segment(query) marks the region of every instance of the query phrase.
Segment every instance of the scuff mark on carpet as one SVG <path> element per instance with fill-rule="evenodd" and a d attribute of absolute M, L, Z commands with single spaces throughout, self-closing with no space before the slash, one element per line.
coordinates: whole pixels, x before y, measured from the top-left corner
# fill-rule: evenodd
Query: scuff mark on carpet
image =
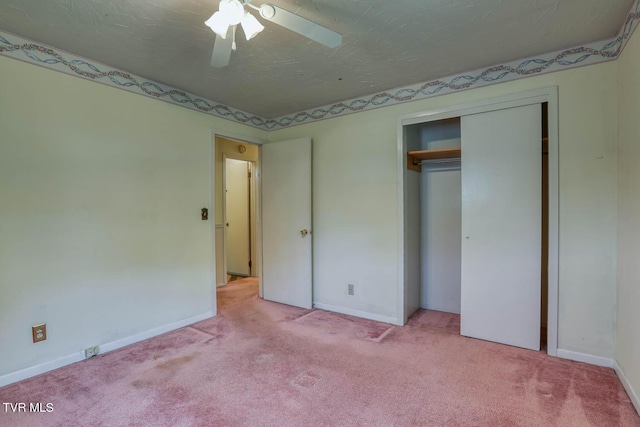
<path fill-rule="evenodd" d="M 162 369 L 175 369 L 185 365 L 195 358 L 195 355 L 189 355 L 185 356 L 168 360 L 168 361 L 158 364 L 155 368 Z"/>

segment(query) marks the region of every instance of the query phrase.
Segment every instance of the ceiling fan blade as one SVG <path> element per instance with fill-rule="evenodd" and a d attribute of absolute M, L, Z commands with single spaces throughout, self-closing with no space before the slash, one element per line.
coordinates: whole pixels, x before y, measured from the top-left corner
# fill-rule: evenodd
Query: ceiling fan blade
<path fill-rule="evenodd" d="M 324 45 L 331 48 L 337 47 L 342 44 L 342 36 L 338 33 L 300 16 L 272 4 L 264 4 L 259 7 L 261 17 L 266 19 Z"/>
<path fill-rule="evenodd" d="M 235 26 L 228 28 L 226 38 L 222 38 L 220 35 L 216 35 L 216 38 L 212 54 L 211 61 L 211 67 L 221 68 L 227 66 L 229 63 L 232 50 L 233 40 L 233 30 L 235 30 Z"/>

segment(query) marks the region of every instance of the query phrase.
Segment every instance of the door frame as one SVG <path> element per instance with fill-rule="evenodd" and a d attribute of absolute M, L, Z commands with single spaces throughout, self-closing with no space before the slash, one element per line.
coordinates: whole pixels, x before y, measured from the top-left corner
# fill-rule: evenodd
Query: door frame
<path fill-rule="evenodd" d="M 210 128 L 210 203 L 210 210 L 209 221 L 211 221 L 210 231 L 211 237 L 211 270 L 212 278 L 211 282 L 213 310 L 215 316 L 217 311 L 216 248 L 216 241 L 215 237 L 217 220 L 216 215 L 216 202 L 215 198 L 216 182 L 216 169 L 215 165 L 216 145 L 216 137 L 226 138 L 239 142 L 258 146 L 258 161 L 253 163 L 254 172 L 252 181 L 252 185 L 255 190 L 254 194 L 255 216 L 253 220 L 255 224 L 255 260 L 252 260 L 252 267 L 255 262 L 255 270 L 251 269 L 259 279 L 259 298 L 263 296 L 262 281 L 262 230 L 261 207 L 262 194 L 261 193 L 261 172 L 260 168 L 261 146 L 267 142 L 267 140 L 229 131 L 219 131 L 214 128 Z M 226 250 L 223 249 L 225 274 L 226 276 Z M 222 185 L 224 186 L 224 158 L 222 164 L 223 169 L 222 173 L 223 181 Z M 224 219 L 224 197 L 223 199 L 223 221 Z M 223 234 L 226 235 L 225 229 Z"/>
<path fill-rule="evenodd" d="M 399 116 L 397 120 L 397 192 L 398 222 L 397 226 L 398 244 L 397 248 L 398 254 L 397 317 L 401 324 L 406 323 L 409 315 L 405 309 L 405 296 L 408 292 L 409 283 L 405 281 L 405 199 L 404 195 L 406 175 L 406 144 L 404 136 L 404 127 L 406 126 L 468 115 L 540 103 L 548 103 L 548 180 L 549 185 L 548 202 L 548 307 L 547 330 L 547 353 L 552 356 L 557 356 L 558 340 L 558 295 L 559 273 L 559 145 L 558 86 L 551 86 L 528 91 L 440 108 Z"/>

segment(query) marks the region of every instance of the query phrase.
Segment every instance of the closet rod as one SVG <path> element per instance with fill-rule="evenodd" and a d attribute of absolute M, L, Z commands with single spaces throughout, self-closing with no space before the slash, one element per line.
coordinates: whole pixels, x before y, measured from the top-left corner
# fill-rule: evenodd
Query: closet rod
<path fill-rule="evenodd" d="M 458 158 L 446 158 L 444 159 L 435 159 L 423 160 L 418 162 L 414 162 L 414 165 L 423 165 L 427 166 L 430 165 L 451 164 L 460 164 L 462 159 Z"/>
<path fill-rule="evenodd" d="M 424 172 L 433 172 L 461 170 L 461 163 L 458 158 L 458 161 L 439 162 L 427 161 L 421 162 L 421 167 Z"/>

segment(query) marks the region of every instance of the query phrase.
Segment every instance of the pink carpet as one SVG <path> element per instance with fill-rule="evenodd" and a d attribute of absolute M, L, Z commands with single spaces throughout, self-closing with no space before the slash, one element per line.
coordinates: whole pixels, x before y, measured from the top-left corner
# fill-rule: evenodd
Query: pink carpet
<path fill-rule="evenodd" d="M 317 310 L 305 310 L 259 300 L 256 296 L 256 279 L 241 279 L 219 289 L 220 313 L 218 317 L 0 389 L 0 402 L 40 402 L 53 404 L 53 413 L 7 413 L 0 406 L 0 426 L 416 426 L 640 426 L 640 419 L 612 370 L 564 360 L 529 351 L 459 336 L 457 316 L 444 313 L 419 311 L 404 328 Z"/>

